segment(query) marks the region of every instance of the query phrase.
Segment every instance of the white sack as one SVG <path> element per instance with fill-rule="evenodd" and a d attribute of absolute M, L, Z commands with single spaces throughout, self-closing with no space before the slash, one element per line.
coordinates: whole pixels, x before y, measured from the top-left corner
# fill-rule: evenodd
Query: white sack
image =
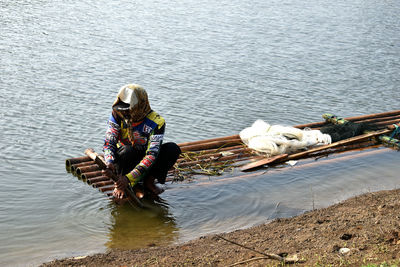
<path fill-rule="evenodd" d="M 324 134 L 318 130 L 312 130 L 308 129 L 302 130 L 297 128 L 285 126 L 277 125 L 272 126 L 261 120 L 256 120 L 251 127 L 246 128 L 241 131 L 240 134 L 241 139 L 248 147 L 271 156 L 287 153 L 292 153 L 312 146 L 330 144 L 331 142 L 331 138 L 329 134 Z"/>

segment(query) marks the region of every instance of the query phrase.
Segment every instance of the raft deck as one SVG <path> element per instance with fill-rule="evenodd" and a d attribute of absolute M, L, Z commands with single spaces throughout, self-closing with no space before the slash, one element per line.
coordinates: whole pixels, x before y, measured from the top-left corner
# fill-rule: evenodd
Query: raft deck
<path fill-rule="evenodd" d="M 400 110 L 346 118 L 342 118 L 329 114 L 323 121 L 293 126 L 300 129 L 309 128 L 315 130 L 332 123 L 341 123 L 348 121 L 357 123 L 364 122 L 374 123 L 378 127 L 377 131 L 372 132 L 330 144 L 287 155 L 280 155 L 268 158 L 254 150 L 247 147 L 241 140 L 238 134 L 229 136 L 182 143 L 178 144 L 182 152 L 177 162 L 168 173 L 166 181 L 169 182 L 184 181 L 190 179 L 194 179 L 198 176 L 211 175 L 219 175 L 228 170 L 254 171 L 255 169 L 267 166 L 271 167 L 275 165 L 284 163 L 290 160 L 297 160 L 312 157 L 318 157 L 329 154 L 375 147 L 385 145 L 398 149 L 400 145 L 400 141 L 394 138 L 393 133 L 397 134 L 399 129 L 396 125 L 400 124 Z M 110 178 L 103 176 L 100 167 L 92 159 L 87 156 L 66 159 L 66 167 L 67 171 L 110 197 L 114 188 L 114 183 Z"/>

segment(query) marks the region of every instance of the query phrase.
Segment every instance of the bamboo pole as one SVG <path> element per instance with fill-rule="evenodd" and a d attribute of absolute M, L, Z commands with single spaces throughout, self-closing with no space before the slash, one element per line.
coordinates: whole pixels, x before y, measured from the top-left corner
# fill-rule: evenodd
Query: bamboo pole
<path fill-rule="evenodd" d="M 91 158 L 93 160 L 94 160 L 99 167 L 100 168 L 104 170 L 108 168 L 105 161 L 103 157 L 99 156 L 93 149 L 85 149 L 85 154 Z M 140 207 L 144 207 L 142 203 L 136 195 L 132 187 L 128 184 L 128 186 L 125 191 L 127 198 L 128 202 L 134 207 L 136 205 Z M 119 178 L 115 173 L 111 173 L 111 177 L 110 178 L 115 182 L 117 182 Z M 115 187 L 116 186 L 112 186 L 112 191 Z M 132 203 L 133 200 L 136 203 Z"/>
<path fill-rule="evenodd" d="M 394 110 L 394 111 L 379 113 L 378 113 L 371 114 L 358 116 L 343 118 L 350 121 L 361 121 L 366 119 L 377 118 L 384 117 L 388 117 L 396 115 L 400 115 L 400 110 Z"/>
<path fill-rule="evenodd" d="M 328 122 L 335 124 L 343 124 L 350 121 L 356 123 L 372 123 L 374 124 L 379 122 L 380 123 L 391 121 L 391 122 L 400 120 L 400 116 L 399 115 L 393 116 L 378 117 L 370 118 L 365 118 L 361 120 L 347 120 L 332 114 L 327 113 L 322 115 L 324 119 Z"/>
<path fill-rule="evenodd" d="M 97 188 L 102 192 L 113 191 L 115 187 L 113 184 L 112 186 L 107 186 Z"/>
<path fill-rule="evenodd" d="M 100 167 L 96 164 L 91 164 L 93 165 L 84 166 L 76 168 L 76 173 L 79 177 L 80 176 L 84 173 L 89 172 L 100 170 Z"/>
<path fill-rule="evenodd" d="M 377 146 L 378 142 L 377 140 L 372 138 L 373 139 L 362 142 L 359 142 L 351 144 L 340 146 L 333 148 L 316 152 L 309 155 L 307 156 L 310 157 L 319 157 L 330 154 L 335 153 L 339 153 L 351 151 L 368 149 Z"/>
<path fill-rule="evenodd" d="M 87 179 L 95 177 L 102 176 L 102 171 L 100 170 L 96 171 L 88 172 L 81 174 L 81 178 L 83 179 Z"/>
<path fill-rule="evenodd" d="M 75 173 L 77 168 L 80 167 L 92 165 L 94 164 L 94 161 L 87 161 L 85 162 L 81 162 L 76 164 L 72 164 L 70 167 L 72 173 L 73 172 Z"/>
<path fill-rule="evenodd" d="M 383 119 L 375 122 L 372 122 L 374 126 L 378 127 L 377 128 L 377 130 L 386 128 L 391 125 L 396 124 L 400 122 L 400 118 L 396 119 L 391 118 L 393 117 L 389 117 L 385 118 L 380 118 Z M 312 129 L 316 130 L 320 130 L 322 128 L 317 127 Z M 368 121 L 359 121 L 355 123 L 363 123 Z"/>
<path fill-rule="evenodd" d="M 310 149 L 306 151 L 293 154 L 288 156 L 287 160 L 293 160 L 301 158 L 310 154 L 316 152 L 336 147 L 343 145 L 350 144 L 359 141 L 367 139 L 373 137 L 388 133 L 392 131 L 393 131 L 393 127 L 392 129 L 386 129 L 372 132 L 357 136 L 343 140 L 326 145 Z"/>
<path fill-rule="evenodd" d="M 392 120 L 380 122 L 375 123 L 375 125 L 382 126 L 388 126 L 399 123 L 400 120 L 398 119 L 394 120 Z"/>
<path fill-rule="evenodd" d="M 393 116 L 381 117 L 366 119 L 364 119 L 360 121 L 352 121 L 356 123 L 360 122 L 371 123 L 386 121 L 396 120 L 400 120 L 400 115 L 397 115 Z"/>
<path fill-rule="evenodd" d="M 293 126 L 295 128 L 301 129 L 308 128 L 314 129 L 314 128 L 323 126 L 329 124 L 325 121 L 321 121 L 319 122 L 310 123 L 306 124 L 302 124 Z"/>
<path fill-rule="evenodd" d="M 356 121 L 353 120 L 348 118 L 344 118 L 344 120 L 345 120 L 357 123 L 366 122 L 370 122 L 376 124 L 374 125 L 382 126 L 386 126 L 397 122 L 400 121 L 400 116 L 395 116 L 391 117 L 380 117 L 373 119 L 364 119 Z M 317 123 L 313 123 L 312 127 L 309 126 L 311 125 L 303 125 L 293 126 L 296 128 L 306 128 L 306 127 L 310 128 L 314 130 L 318 130 L 323 126 L 329 125 L 331 123 L 325 122 L 319 122 Z"/>
<path fill-rule="evenodd" d="M 91 159 L 87 156 L 81 156 L 83 157 L 79 157 L 66 159 L 66 167 L 69 168 L 73 164 L 81 163 L 82 162 L 91 161 Z"/>
<path fill-rule="evenodd" d="M 87 181 L 88 185 L 89 184 L 100 182 L 110 180 L 110 178 L 106 176 L 102 175 L 101 176 L 97 176 L 92 178 L 88 178 Z"/>
<path fill-rule="evenodd" d="M 234 140 L 239 138 L 239 136 L 237 135 L 232 135 L 230 136 L 220 137 L 208 139 L 195 141 L 180 143 L 178 145 L 179 147 L 183 147 L 188 146 L 200 144 L 217 141 L 221 141 Z"/>
<path fill-rule="evenodd" d="M 114 185 L 114 182 L 111 180 L 105 180 L 107 181 L 102 181 L 90 184 L 95 188 L 103 187 L 105 186 Z"/>
<path fill-rule="evenodd" d="M 267 164 L 275 162 L 282 161 L 286 160 L 288 158 L 288 154 L 280 154 L 282 155 L 277 155 L 272 157 L 264 158 L 255 162 L 250 163 L 245 165 L 241 167 L 240 168 L 241 171 L 245 171 L 253 169 Z"/>
<path fill-rule="evenodd" d="M 343 119 L 354 122 L 359 122 L 364 121 L 368 119 L 374 118 L 378 118 L 394 116 L 400 115 L 400 110 L 395 110 L 393 111 L 380 113 L 370 114 L 366 115 L 349 117 L 343 118 Z M 329 124 L 325 121 L 321 121 L 319 122 L 310 123 L 306 124 L 302 124 L 294 126 L 296 128 L 301 128 L 299 129 L 308 128 L 314 128 L 323 126 Z"/>
<path fill-rule="evenodd" d="M 235 140 L 231 142 L 229 140 L 227 141 L 215 141 L 198 144 L 193 145 L 189 145 L 181 148 L 182 153 L 183 152 L 192 151 L 199 151 L 209 149 L 216 148 L 224 146 L 227 147 L 234 146 L 239 144 L 243 144 L 239 139 Z"/>

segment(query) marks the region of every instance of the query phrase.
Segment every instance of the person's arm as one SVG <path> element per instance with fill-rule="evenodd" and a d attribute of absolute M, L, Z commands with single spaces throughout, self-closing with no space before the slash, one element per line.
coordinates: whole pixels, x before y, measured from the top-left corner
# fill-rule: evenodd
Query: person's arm
<path fill-rule="evenodd" d="M 104 158 L 107 164 L 107 165 L 111 165 L 114 163 L 115 157 L 117 150 L 117 144 L 119 140 L 120 136 L 121 129 L 120 124 L 120 120 L 117 114 L 113 111 L 108 121 L 107 126 L 103 148 L 104 154 Z"/>
<path fill-rule="evenodd" d="M 154 164 L 159 154 L 160 148 L 163 141 L 165 129 L 165 123 L 161 123 L 163 124 L 158 126 L 149 136 L 148 146 L 144 158 L 140 161 L 132 171 L 126 175 L 128 178 L 132 186 L 133 186 L 143 179 L 144 176 L 150 169 Z"/>
<path fill-rule="evenodd" d="M 113 111 L 108 121 L 106 133 L 103 148 L 104 154 L 104 158 L 107 166 L 107 170 L 103 170 L 103 175 L 110 177 L 111 173 L 115 171 L 114 162 L 117 151 L 117 144 L 120 138 L 121 130 L 120 123 L 121 121 L 118 115 Z M 128 184 L 128 180 L 126 176 L 120 176 L 118 180 L 115 183 L 115 188 L 113 194 L 116 199 L 122 199 L 125 194 L 124 192 Z"/>

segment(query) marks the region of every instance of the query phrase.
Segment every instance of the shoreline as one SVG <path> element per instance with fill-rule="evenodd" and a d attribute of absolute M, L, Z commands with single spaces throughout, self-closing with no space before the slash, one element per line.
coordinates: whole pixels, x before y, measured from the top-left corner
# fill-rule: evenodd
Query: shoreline
<path fill-rule="evenodd" d="M 394 189 L 367 193 L 353 197 L 328 207 L 306 212 L 300 215 L 289 218 L 279 218 L 267 223 L 256 226 L 227 233 L 209 235 L 180 244 L 131 250 L 111 250 L 107 252 L 81 257 L 54 260 L 50 262 L 44 263 L 39 266 L 153 266 L 181 266 L 185 265 L 202 266 L 275 266 L 281 263 L 275 259 L 267 259 L 266 255 L 275 255 L 296 258 L 303 262 L 294 264 L 298 266 L 327 265 L 358 266 L 387 263 L 400 265 L 400 189 Z"/>

